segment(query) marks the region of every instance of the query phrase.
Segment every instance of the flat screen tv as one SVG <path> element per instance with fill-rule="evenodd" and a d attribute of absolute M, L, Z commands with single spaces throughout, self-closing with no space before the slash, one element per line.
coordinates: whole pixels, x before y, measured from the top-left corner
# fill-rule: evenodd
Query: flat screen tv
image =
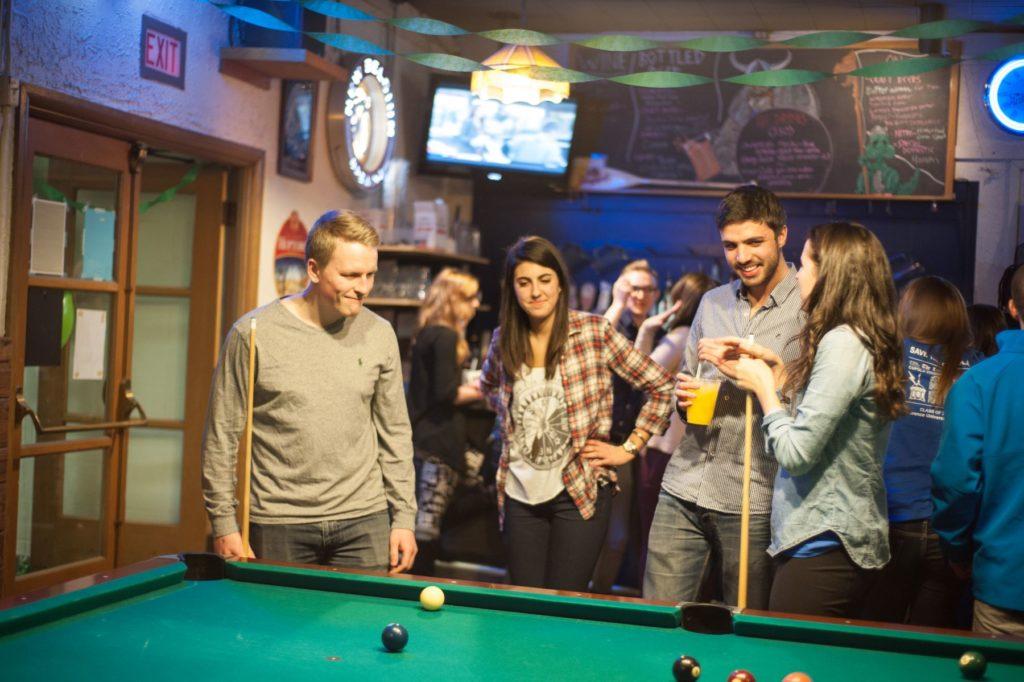
<path fill-rule="evenodd" d="M 506 104 L 496 100 L 479 98 L 471 93 L 467 83 L 440 80 L 433 83 L 431 112 L 421 163 L 421 172 L 466 175 L 475 170 L 561 176 L 567 172 L 577 110 L 576 102 L 568 99 L 556 104 L 547 102 L 536 105 L 521 103 Z"/>

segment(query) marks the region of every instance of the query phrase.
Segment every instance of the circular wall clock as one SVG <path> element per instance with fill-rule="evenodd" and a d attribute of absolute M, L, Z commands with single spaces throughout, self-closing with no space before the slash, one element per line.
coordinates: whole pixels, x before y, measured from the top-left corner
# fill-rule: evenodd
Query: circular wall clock
<path fill-rule="evenodd" d="M 984 101 L 990 113 L 996 122 L 1007 131 L 1017 135 L 1024 135 L 1024 56 L 1008 60 L 994 70 L 985 87 Z"/>
<path fill-rule="evenodd" d="M 331 162 L 340 181 L 351 190 L 362 192 L 376 188 L 382 183 L 393 152 L 397 121 L 395 99 L 390 78 L 386 75 L 383 63 L 374 57 L 363 57 L 354 65 L 347 80 L 334 82 L 330 86 L 327 113 L 327 135 Z"/>

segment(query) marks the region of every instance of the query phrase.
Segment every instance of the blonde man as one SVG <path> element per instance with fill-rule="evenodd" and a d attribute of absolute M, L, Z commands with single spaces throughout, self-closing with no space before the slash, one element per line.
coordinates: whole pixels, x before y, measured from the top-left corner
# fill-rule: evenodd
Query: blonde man
<path fill-rule="evenodd" d="M 332 211 L 323 215 L 311 229 L 305 246 L 309 282 L 305 290 L 249 312 L 231 326 L 213 380 L 202 453 L 204 498 L 213 529 L 215 551 L 227 557 L 254 556 L 275 560 L 401 572 L 412 566 L 417 549 L 413 533 L 416 512 L 411 432 L 404 395 L 398 343 L 392 325 L 362 306 L 375 281 L 379 235 L 369 223 L 349 211 Z M 235 513 L 234 481 L 238 443 L 244 427 L 248 369 L 250 321 L 257 320 L 253 434 L 250 547 L 243 547 Z"/>

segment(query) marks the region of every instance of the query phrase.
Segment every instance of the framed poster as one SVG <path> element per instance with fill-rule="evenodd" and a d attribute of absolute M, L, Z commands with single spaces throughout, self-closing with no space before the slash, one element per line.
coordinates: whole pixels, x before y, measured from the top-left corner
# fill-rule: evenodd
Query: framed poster
<path fill-rule="evenodd" d="M 280 175 L 308 182 L 312 179 L 312 144 L 316 114 L 318 81 L 304 81 L 282 80 L 282 91 L 277 168 Z"/>

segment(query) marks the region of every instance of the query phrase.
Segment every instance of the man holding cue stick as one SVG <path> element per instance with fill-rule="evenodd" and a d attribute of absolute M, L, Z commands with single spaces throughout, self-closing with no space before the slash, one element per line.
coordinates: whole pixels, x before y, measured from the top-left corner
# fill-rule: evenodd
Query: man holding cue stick
<path fill-rule="evenodd" d="M 725 256 L 738 279 L 705 293 L 693 322 L 676 391 L 680 412 L 691 406 L 702 383 L 694 377 L 721 382 L 711 417 L 706 425 L 688 424 L 685 434 L 667 466 L 650 536 L 643 592 L 645 598 L 673 601 L 697 601 L 702 598 L 717 598 L 730 605 L 766 610 L 774 571 L 766 550 L 770 541 L 771 502 L 777 463 L 766 450 L 761 430 L 748 426 L 761 415 L 758 405 L 746 411 L 747 394 L 723 376 L 711 363 L 698 361 L 698 342 L 725 337 L 753 338 L 756 343 L 774 350 L 785 363 L 796 358 L 799 350 L 795 338 L 804 321 L 794 267 L 783 260 L 782 250 L 787 238 L 786 215 L 777 197 L 766 189 L 745 185 L 725 196 L 715 217 Z M 748 584 L 740 590 L 740 577 Z"/>
<path fill-rule="evenodd" d="M 213 381 L 202 453 L 204 498 L 213 529 L 215 551 L 226 557 L 252 556 L 294 563 L 311 563 L 396 572 L 410 569 L 417 551 L 413 531 L 416 507 L 410 424 L 404 394 L 398 344 L 392 325 L 362 306 L 373 287 L 379 238 L 373 227 L 354 213 L 331 211 L 320 218 L 308 234 L 306 246 L 308 285 L 304 291 L 249 312 L 233 325 L 225 341 Z M 244 456 L 251 454 L 251 475 L 238 486 L 244 517 L 251 508 L 250 544 L 236 518 L 235 475 L 240 438 L 245 440 Z M 259 342 L 254 340 L 258 320 Z"/>

